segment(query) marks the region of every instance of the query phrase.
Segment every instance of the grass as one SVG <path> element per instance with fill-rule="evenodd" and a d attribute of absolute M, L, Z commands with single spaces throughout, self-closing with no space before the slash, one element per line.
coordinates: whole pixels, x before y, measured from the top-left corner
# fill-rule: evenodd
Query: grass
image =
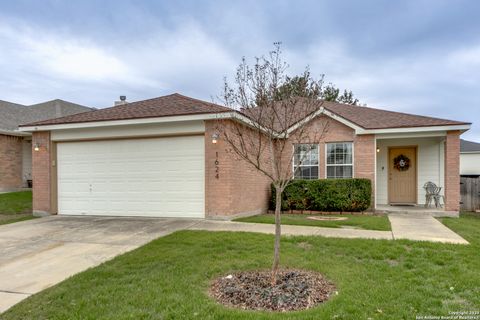
<path fill-rule="evenodd" d="M 202 231 L 181 231 L 156 240 L 136 250 L 118 257 L 97 267 L 76 275 L 57 285 L 30 297 L 0 316 L 4 319 L 247 319 L 413 319 L 417 316 L 427 315 L 434 316 L 447 315 L 452 311 L 480 311 L 480 219 L 479 215 L 464 215 L 458 219 L 442 219 L 442 221 L 469 241 L 472 245 L 457 245 L 425 242 L 327 238 L 317 237 L 286 237 L 282 239 L 281 266 L 320 271 L 337 285 L 338 294 L 329 301 L 311 310 L 284 314 L 235 310 L 217 304 L 206 295 L 212 279 L 240 270 L 269 269 L 272 257 L 273 236 L 251 233 L 206 232 Z"/>
<path fill-rule="evenodd" d="M 27 220 L 35 218 L 32 214 L 32 191 L 22 191 L 20 192 L 16 192 L 6 193 L 0 194 L 0 225 L 5 224 L 17 222 Z"/>
<path fill-rule="evenodd" d="M 391 229 L 390 223 L 387 216 L 383 215 L 354 215 L 350 214 L 336 215 L 330 215 L 326 216 L 324 215 L 282 214 L 281 220 L 282 224 L 289 225 L 298 225 L 335 228 L 343 228 L 347 227 L 354 228 L 372 230 L 390 231 Z M 274 224 L 274 214 L 263 214 L 249 217 L 239 218 L 233 221 L 245 222 Z M 327 217 L 344 217 L 348 220 L 329 221 L 313 220 L 307 218 L 312 216 Z"/>

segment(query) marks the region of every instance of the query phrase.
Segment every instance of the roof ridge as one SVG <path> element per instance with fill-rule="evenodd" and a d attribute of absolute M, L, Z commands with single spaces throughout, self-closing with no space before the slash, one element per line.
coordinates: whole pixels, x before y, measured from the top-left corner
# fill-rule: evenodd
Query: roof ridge
<path fill-rule="evenodd" d="M 142 100 L 127 103 L 109 107 L 84 112 L 80 113 L 32 123 L 22 124 L 22 126 L 53 124 L 57 124 L 62 122 L 66 123 L 87 122 L 130 119 L 136 119 L 154 117 L 160 117 L 172 115 L 183 115 L 209 113 L 222 113 L 232 111 L 229 108 L 202 100 L 188 97 L 177 93 L 173 93 L 168 95 Z"/>
<path fill-rule="evenodd" d="M 171 95 L 176 95 L 183 98 L 188 99 L 188 100 L 197 102 L 210 104 L 210 105 L 227 109 L 227 110 L 231 110 L 232 109 L 225 106 L 212 102 L 210 102 L 203 100 L 186 96 L 182 94 L 176 92 L 173 94 Z"/>

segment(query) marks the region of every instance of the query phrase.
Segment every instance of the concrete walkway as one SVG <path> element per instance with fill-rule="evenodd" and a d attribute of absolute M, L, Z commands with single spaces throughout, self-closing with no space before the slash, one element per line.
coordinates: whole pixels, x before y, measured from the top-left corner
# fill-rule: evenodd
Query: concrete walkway
<path fill-rule="evenodd" d="M 393 235 L 394 239 L 403 239 L 425 241 L 459 244 L 468 244 L 468 242 L 429 214 L 413 214 L 391 214 L 388 216 L 391 223 Z"/>
<path fill-rule="evenodd" d="M 351 238 L 384 239 L 393 239 L 391 231 L 384 231 L 364 230 L 345 228 L 329 228 L 304 226 L 282 225 L 282 235 L 299 236 L 321 236 L 328 237 Z M 269 234 L 274 234 L 275 232 L 273 223 L 272 224 L 237 222 L 208 220 L 203 220 L 190 227 L 189 230 L 221 231 L 246 232 L 253 232 Z"/>
<path fill-rule="evenodd" d="M 468 242 L 457 234 L 429 215 L 395 214 L 388 215 L 392 227 L 392 231 L 383 231 L 365 230 L 345 228 L 333 228 L 302 226 L 286 225 L 282 225 L 282 235 L 317 236 L 347 238 L 382 239 L 392 240 L 397 239 L 420 240 L 426 241 L 459 244 L 468 244 Z M 188 229 L 193 230 L 255 232 L 269 234 L 274 234 L 274 224 L 250 223 L 224 221 L 202 220 Z"/>

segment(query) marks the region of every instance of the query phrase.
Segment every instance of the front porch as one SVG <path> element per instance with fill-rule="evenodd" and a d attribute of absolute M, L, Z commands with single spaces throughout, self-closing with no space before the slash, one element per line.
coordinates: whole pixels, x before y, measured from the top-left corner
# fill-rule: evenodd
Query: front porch
<path fill-rule="evenodd" d="M 376 135 L 375 207 L 376 211 L 391 213 L 408 213 L 427 214 L 435 216 L 458 216 L 459 206 L 459 132 L 449 131 L 445 132 L 413 133 L 408 135 Z M 428 182 L 432 182 L 441 189 L 439 193 L 441 207 L 436 208 L 434 202 L 431 202 L 429 208 L 425 207 L 426 199 L 426 192 L 423 185 Z"/>
<path fill-rule="evenodd" d="M 459 217 L 459 211 L 447 211 L 443 209 L 445 208 L 426 207 L 423 205 L 416 205 L 406 206 L 382 204 L 378 204 L 375 211 L 378 213 L 382 213 L 390 215 L 393 214 L 400 214 L 417 215 L 421 216 L 422 215 L 426 215 L 436 217 L 455 217 L 455 218 Z"/>

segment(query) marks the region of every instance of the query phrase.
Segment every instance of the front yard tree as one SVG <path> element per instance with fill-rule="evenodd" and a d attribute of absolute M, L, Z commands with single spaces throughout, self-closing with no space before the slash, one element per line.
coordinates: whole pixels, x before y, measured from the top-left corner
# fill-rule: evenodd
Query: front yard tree
<path fill-rule="evenodd" d="M 274 253 L 272 268 L 272 286 L 276 283 L 280 257 L 281 217 L 281 201 L 283 192 L 291 180 L 299 173 L 300 165 L 305 161 L 312 161 L 307 157 L 310 145 L 318 142 L 326 132 L 328 127 L 328 121 L 318 126 L 311 126 L 310 122 L 321 107 L 322 101 L 313 97 L 306 97 L 297 90 L 297 86 L 286 85 L 291 80 L 285 73 L 288 66 L 281 57 L 280 43 L 274 43 L 274 50 L 265 57 L 256 58 L 253 66 L 248 65 L 244 57 L 238 67 L 233 85 L 226 80 L 222 100 L 225 105 L 238 111 L 238 121 L 219 120 L 218 127 L 220 138 L 225 141 L 228 152 L 240 160 L 245 161 L 267 177 L 272 183 L 275 190 L 275 230 Z M 316 80 L 309 77 L 306 82 L 310 88 L 321 87 L 321 80 Z M 294 151 L 296 144 L 302 144 L 302 150 L 296 153 Z M 292 162 L 295 154 L 296 167 L 292 171 Z"/>
<path fill-rule="evenodd" d="M 277 100 L 281 100 L 289 96 L 293 95 L 301 97 L 306 97 L 315 99 L 319 99 L 353 105 L 358 105 L 359 101 L 354 95 L 352 91 L 344 90 L 342 94 L 340 94 L 340 89 L 335 86 L 334 84 L 330 83 L 326 85 L 324 83 L 324 75 L 321 76 L 319 80 L 313 81 L 308 68 L 307 67 L 303 74 L 292 77 L 286 76 L 285 81 L 278 90 L 278 91 L 274 98 Z"/>

